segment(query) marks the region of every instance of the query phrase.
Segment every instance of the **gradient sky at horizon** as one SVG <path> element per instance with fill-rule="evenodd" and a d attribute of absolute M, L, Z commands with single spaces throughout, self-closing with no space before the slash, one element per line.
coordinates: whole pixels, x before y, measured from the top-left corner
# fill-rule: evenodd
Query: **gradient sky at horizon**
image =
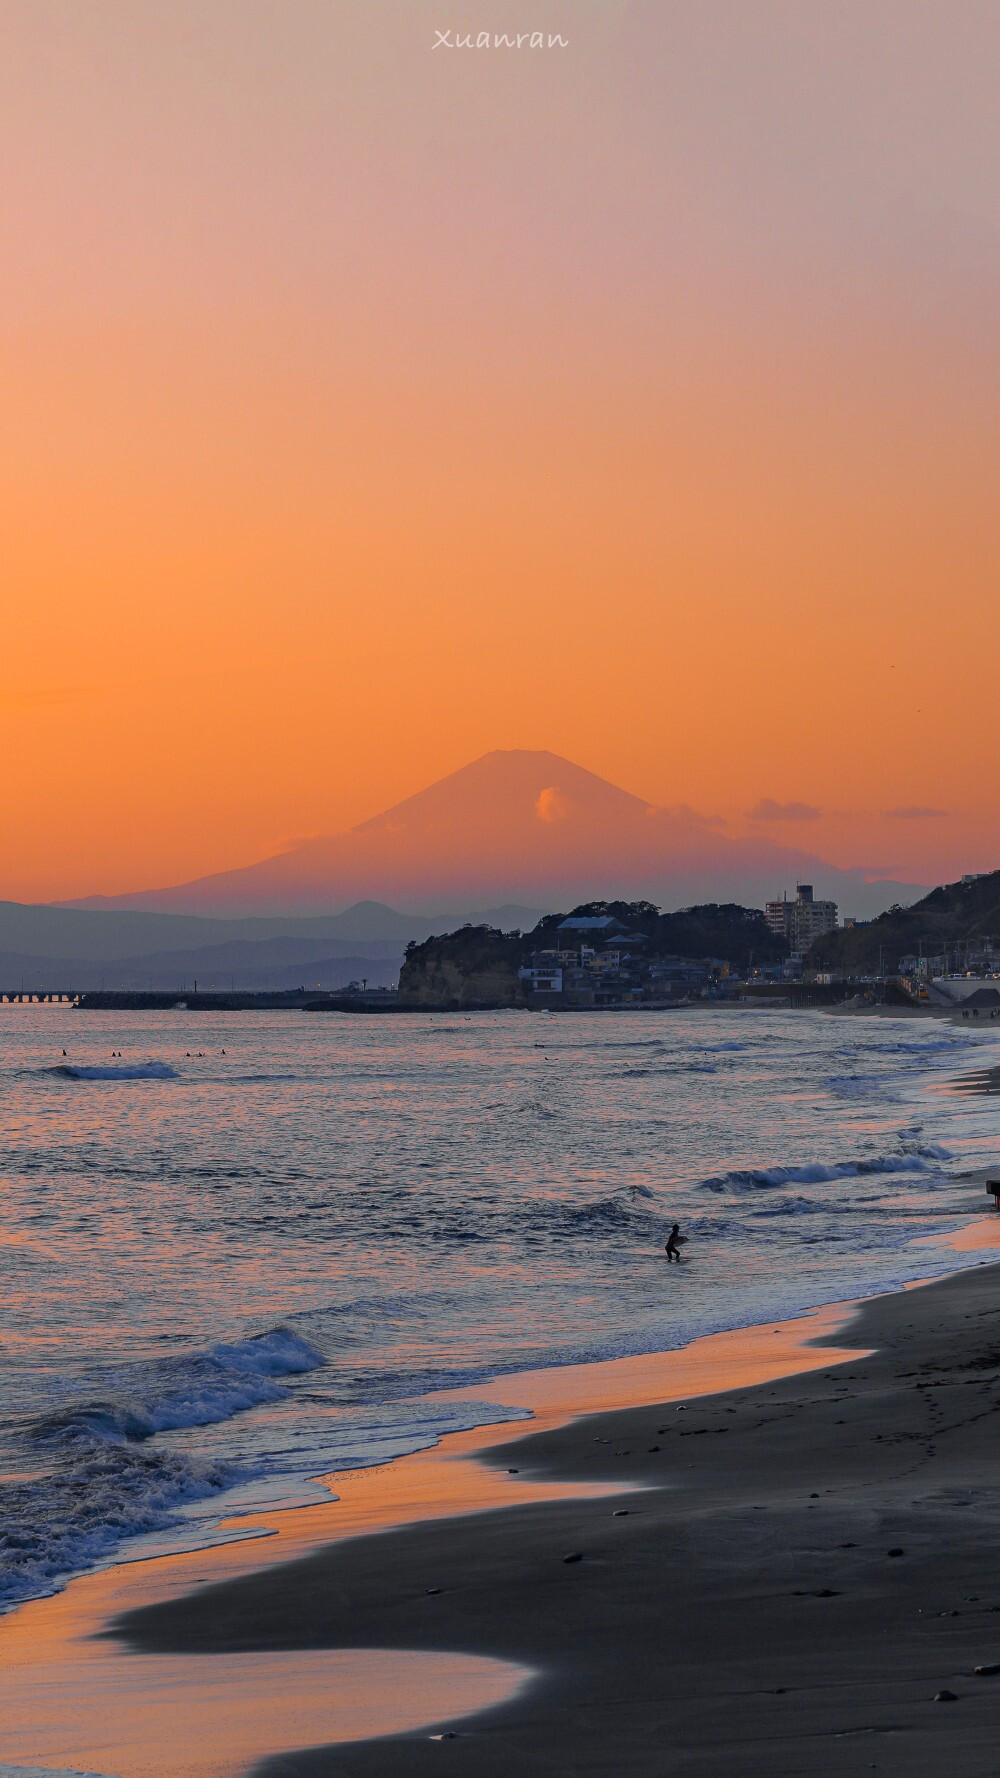
<path fill-rule="evenodd" d="M 252 861 L 299 835 L 342 830 L 494 747 L 552 748 L 655 803 L 685 804 L 848 865 L 922 883 L 1000 864 L 996 688 L 1000 8 L 980 0 L 137 0 L 6 0 L 0 15 L 0 169 L 4 639 L 0 896 L 28 899 L 140 889 Z M 437 30 L 562 31 L 567 49 L 434 51 Z"/>

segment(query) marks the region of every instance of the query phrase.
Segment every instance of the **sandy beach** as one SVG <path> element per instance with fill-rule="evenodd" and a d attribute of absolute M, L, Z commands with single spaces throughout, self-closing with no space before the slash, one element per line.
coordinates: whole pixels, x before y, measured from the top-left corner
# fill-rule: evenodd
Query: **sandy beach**
<path fill-rule="evenodd" d="M 994 1774 L 1000 1718 L 1000 1474 L 1000 1351 L 996 1331 L 1000 1273 L 994 1265 L 865 1306 L 841 1342 L 876 1351 L 833 1369 L 656 1412 L 646 1407 L 590 1418 L 493 1450 L 490 1462 L 541 1477 L 640 1484 L 646 1491 L 612 1500 L 557 1502 L 381 1534 L 133 1616 L 119 1627 L 145 1652 L 284 1650 L 347 1647 L 463 1650 L 529 1666 L 539 1677 L 511 1702 L 477 1717 L 444 1748 L 425 1734 L 308 1753 L 263 1767 L 269 1776 L 350 1774 L 497 1773 L 927 1773 Z"/>
<path fill-rule="evenodd" d="M 624 1402 L 647 1407 L 813 1369 L 853 1353 L 830 1344 L 851 1306 L 834 1305 L 796 1319 L 707 1336 L 676 1351 L 518 1374 L 495 1387 L 531 1411 L 531 1419 L 473 1428 L 390 1464 L 328 1475 L 333 1500 L 304 1510 L 270 1510 L 232 1521 L 238 1539 L 180 1555 L 122 1563 L 73 1581 L 64 1592 L 28 1604 L 0 1622 L 0 1764 L 92 1770 L 132 1778 L 229 1778 L 248 1770 L 262 1754 L 359 1739 L 455 1721 L 514 1694 L 536 1678 L 529 1668 L 457 1651 L 301 1648 L 142 1653 L 114 1633 L 115 1620 L 220 1584 L 398 1527 L 450 1523 L 499 1508 L 517 1512 L 556 1500 L 605 1499 L 622 1491 L 619 1479 L 549 1480 L 515 1464 L 498 1465 L 489 1452 L 500 1436 L 518 1442 Z M 480 1390 L 446 1392 L 455 1401 Z"/>
<path fill-rule="evenodd" d="M 379 1504 L 377 1478 L 356 1476 L 344 1535 L 287 1561 L 273 1545 L 262 1563 L 246 1547 L 139 1567 L 173 1571 L 161 1598 L 128 1611 L 127 1569 L 90 1579 L 88 1646 L 136 1664 L 280 1659 L 290 1690 L 320 1651 L 387 1651 L 357 1657 L 359 1697 L 390 1689 L 401 1654 L 452 1660 L 454 1693 L 437 1723 L 369 1739 L 295 1752 L 284 1722 L 280 1756 L 256 1760 L 262 1778 L 425 1774 L 781 1774 L 820 1773 L 995 1774 L 1000 1712 L 1000 1476 L 997 1469 L 1000 1399 L 996 1230 L 986 1221 L 965 1234 L 985 1262 L 961 1275 L 864 1304 L 828 1351 L 799 1357 L 799 1374 L 726 1390 L 725 1376 L 746 1335 L 728 1335 L 706 1384 L 721 1391 L 658 1408 L 644 1392 L 683 1355 L 633 1362 L 648 1369 L 628 1406 L 569 1419 L 541 1403 L 540 1425 L 488 1450 L 429 1452 L 388 1469 L 396 1496 Z M 406 1462 L 438 1475 L 438 1494 L 405 1526 Z M 548 1498 L 491 1506 L 490 1492 L 545 1485 Z M 459 1656 L 483 1661 L 478 1700 L 464 1691 Z M 96 1643 L 94 1611 L 118 1604 L 119 1617 Z M 324 1530 L 311 1511 L 294 1514 L 304 1543 Z M 461 1506 L 471 1473 L 481 1477 L 479 1499 Z M 43 1610 L 66 1614 L 74 1588 Z M 459 1437 L 488 1446 L 497 1429 Z M 491 1662 L 507 1663 L 500 1683 L 487 1677 Z M 754 1329 L 757 1347 L 782 1333 Z"/>

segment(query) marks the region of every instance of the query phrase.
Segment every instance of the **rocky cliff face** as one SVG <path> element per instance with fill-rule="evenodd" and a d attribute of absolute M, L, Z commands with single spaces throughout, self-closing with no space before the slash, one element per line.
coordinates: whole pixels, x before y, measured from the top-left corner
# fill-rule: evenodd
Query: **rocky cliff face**
<path fill-rule="evenodd" d="M 521 946 L 519 940 L 488 927 L 466 927 L 457 932 L 408 946 L 399 981 L 399 1003 L 415 1007 L 455 1009 L 490 1006 L 513 1007 L 524 1003 L 517 975 Z"/>

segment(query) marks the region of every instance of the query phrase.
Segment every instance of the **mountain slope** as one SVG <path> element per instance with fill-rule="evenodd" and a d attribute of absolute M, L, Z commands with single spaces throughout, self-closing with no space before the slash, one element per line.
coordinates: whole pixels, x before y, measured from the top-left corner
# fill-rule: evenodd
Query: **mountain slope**
<path fill-rule="evenodd" d="M 902 956 L 909 954 L 933 955 L 992 938 L 1000 942 L 1000 870 L 970 881 L 939 886 L 907 908 L 893 908 L 871 921 L 817 940 L 810 953 L 810 963 L 851 973 L 873 972 L 881 962 L 887 973 L 894 973 Z"/>
<path fill-rule="evenodd" d="M 835 872 L 807 854 L 760 839 L 731 840 L 716 825 L 685 808 L 658 808 L 550 752 L 517 750 L 492 752 L 344 834 L 314 839 L 260 863 L 168 889 L 106 899 L 85 905 L 210 913 L 316 913 L 358 898 L 401 899 L 417 907 L 501 899 L 559 907 L 596 896 L 643 895 L 674 907 L 699 900 L 761 901 L 802 878 L 816 878 L 846 902 L 848 912 L 865 912 L 909 888 L 895 885 L 878 902 L 866 888 L 862 873 Z"/>

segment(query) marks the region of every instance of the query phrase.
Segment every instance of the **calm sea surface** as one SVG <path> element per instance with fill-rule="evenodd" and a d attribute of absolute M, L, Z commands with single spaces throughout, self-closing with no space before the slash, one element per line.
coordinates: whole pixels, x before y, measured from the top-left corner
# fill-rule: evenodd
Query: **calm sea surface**
<path fill-rule="evenodd" d="M 3 1007 L 0 1011 L 0 1603 L 32 1597 L 111 1557 L 214 1540 L 219 1517 L 267 1501 L 312 1498 L 322 1471 L 381 1461 L 518 1404 L 517 1369 L 675 1347 L 704 1332 L 770 1319 L 977 1261 L 978 1256 L 913 1243 L 981 1212 L 986 1194 L 962 1175 L 998 1156 L 1000 1103 L 937 1090 L 954 1073 L 1000 1059 L 1000 1038 L 940 1024 L 717 1009 L 628 1015 L 360 1017 L 306 1015 L 76 1014 L 67 1009 Z M 661 1246 L 674 1218 L 690 1237 L 685 1266 L 667 1268 Z M 434 1401 L 434 1389 L 482 1380 L 483 1404 Z"/>

